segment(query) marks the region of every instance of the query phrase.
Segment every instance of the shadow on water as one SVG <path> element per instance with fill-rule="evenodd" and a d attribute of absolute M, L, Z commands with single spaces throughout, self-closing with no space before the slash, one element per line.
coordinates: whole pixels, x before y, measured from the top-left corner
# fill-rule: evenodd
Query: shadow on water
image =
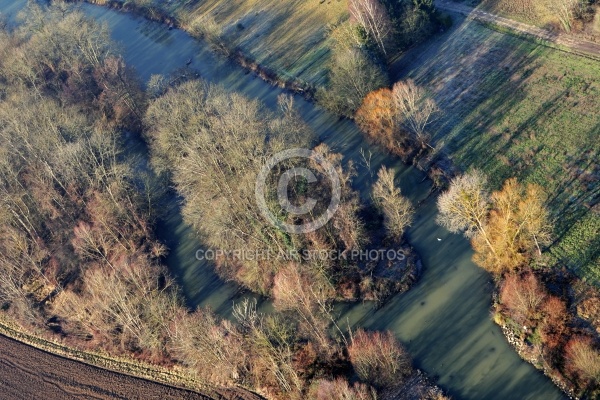
<path fill-rule="evenodd" d="M 371 303 L 339 304 L 336 309 L 343 325 L 360 326 L 369 329 L 390 329 L 404 342 L 419 366 L 456 399 L 558 399 L 563 397 L 551 381 L 519 358 L 509 346 L 498 328 L 490 319 L 489 311 L 491 292 L 490 277 L 471 262 L 472 251 L 468 242 L 461 237 L 449 233 L 435 224 L 436 209 L 434 196 L 428 198 L 430 187 L 422 173 L 401 163 L 365 141 L 352 122 L 336 118 L 298 97 L 295 102 L 301 114 L 321 139 L 335 151 L 344 153 L 346 162 L 353 159 L 358 171 L 354 184 L 365 198 L 373 181 L 373 176 L 382 164 L 395 169 L 402 192 L 416 203 L 423 202 L 417 211 L 417 219 L 408 233 L 409 240 L 423 258 L 423 276 L 416 286 L 407 293 L 393 297 L 385 306 L 375 311 Z M 262 101 L 269 107 L 274 107 L 281 90 L 270 86 L 227 61 L 216 57 L 204 45 L 178 30 L 169 31 L 169 40 L 160 39 L 167 28 L 158 24 L 150 24 L 133 17 L 100 7 L 85 5 L 81 8 L 90 16 L 109 24 L 115 39 L 121 42 L 126 61 L 137 69 L 145 82 L 153 74 L 168 74 L 184 66 L 187 60 L 194 58 L 193 66 L 203 78 Z M 211 265 L 197 260 L 195 255 L 201 244 L 190 227 L 182 221 L 178 202 L 173 198 L 168 217 L 158 227 L 159 234 L 171 250 L 167 265 L 180 281 L 189 306 L 207 306 L 224 316 L 229 317 L 232 303 L 248 295 L 232 283 L 225 283 L 217 277 Z M 361 163 L 361 149 L 372 154 L 371 172 Z M 269 301 L 262 301 L 261 309 L 268 312 L 271 308 Z M 0 11 L 7 4 L 6 0 L 0 0 Z"/>

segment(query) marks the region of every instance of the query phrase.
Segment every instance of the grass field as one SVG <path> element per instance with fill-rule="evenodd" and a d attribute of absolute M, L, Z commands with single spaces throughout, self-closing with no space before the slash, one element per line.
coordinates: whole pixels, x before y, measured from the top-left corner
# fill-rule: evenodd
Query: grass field
<path fill-rule="evenodd" d="M 434 127 L 435 140 L 445 142 L 445 150 L 462 170 L 472 167 L 483 169 L 492 179 L 492 184 L 497 188 L 507 177 L 516 176 L 525 181 L 542 185 L 548 192 L 556 226 L 556 241 L 550 252 L 553 260 L 570 268 L 589 280 L 600 283 L 600 167 L 598 163 L 600 148 L 600 63 L 535 44 L 517 37 L 500 33 L 473 22 L 464 22 L 442 38 L 412 51 L 399 61 L 400 77 L 411 77 L 430 89 L 444 112 Z"/>
<path fill-rule="evenodd" d="M 189 0 L 178 2 L 168 2 L 160 1 L 162 7 L 189 27 L 195 24 L 204 24 L 208 21 L 215 22 L 219 27 L 222 38 L 232 47 L 239 48 L 247 55 L 262 65 L 273 68 L 280 76 L 297 78 L 302 81 L 319 84 L 324 80 L 330 55 L 328 33 L 329 29 L 348 18 L 346 0 L 242 0 L 230 1 L 208 0 Z"/>

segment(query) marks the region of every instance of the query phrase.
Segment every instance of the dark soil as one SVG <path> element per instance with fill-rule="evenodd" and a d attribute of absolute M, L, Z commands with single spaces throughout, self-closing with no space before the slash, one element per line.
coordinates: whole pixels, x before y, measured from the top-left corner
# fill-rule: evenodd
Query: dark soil
<path fill-rule="evenodd" d="M 232 389 L 220 389 L 218 393 L 207 395 L 165 385 L 102 369 L 54 355 L 0 335 L 0 399 L 22 400 L 41 399 L 49 400 L 62 399 L 131 399 L 158 400 L 181 399 L 224 400 L 255 400 L 260 398 L 252 394 Z"/>

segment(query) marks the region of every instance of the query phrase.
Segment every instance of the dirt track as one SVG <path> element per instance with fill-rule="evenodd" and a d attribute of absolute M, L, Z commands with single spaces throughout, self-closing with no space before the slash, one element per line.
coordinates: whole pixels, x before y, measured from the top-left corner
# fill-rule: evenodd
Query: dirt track
<path fill-rule="evenodd" d="M 47 400 L 64 399 L 142 399 L 146 400 L 189 399 L 201 399 L 205 400 L 258 398 L 253 396 L 248 397 L 231 392 L 213 397 L 140 379 L 91 366 L 50 354 L 0 335 L 0 399 L 22 400 L 41 399 Z"/>
<path fill-rule="evenodd" d="M 467 16 L 469 18 L 485 22 L 492 23 L 512 29 L 516 31 L 566 47 L 576 54 L 585 54 L 596 58 L 600 56 L 600 44 L 595 43 L 580 39 L 569 35 L 551 32 L 547 30 L 522 23 L 502 17 L 474 8 L 446 0 L 438 0 L 434 2 L 438 9 L 454 12 Z"/>

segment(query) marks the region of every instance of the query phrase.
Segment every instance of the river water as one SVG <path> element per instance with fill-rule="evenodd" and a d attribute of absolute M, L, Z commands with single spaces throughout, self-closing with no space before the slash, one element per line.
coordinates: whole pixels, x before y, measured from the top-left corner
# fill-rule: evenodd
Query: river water
<path fill-rule="evenodd" d="M 408 232 L 408 238 L 423 260 L 423 275 L 417 284 L 407 293 L 395 296 L 377 311 L 370 303 L 338 305 L 337 311 L 343 324 L 368 329 L 389 329 L 404 343 L 415 360 L 416 366 L 422 369 L 455 399 L 560 399 L 564 397 L 551 381 L 529 364 L 521 360 L 505 340 L 499 327 L 492 322 L 490 314 L 492 284 L 490 276 L 471 262 L 472 251 L 467 240 L 460 236 L 451 234 L 435 224 L 436 209 L 435 198 L 427 198 L 430 184 L 421 172 L 382 152 L 380 148 L 368 144 L 353 124 L 330 114 L 296 96 L 296 107 L 317 135 L 335 151 L 343 153 L 346 161 L 354 160 L 358 174 L 353 183 L 365 198 L 373 181 L 372 175 L 383 165 L 394 169 L 403 193 L 415 203 L 423 201 L 417 212 L 416 220 Z M 83 5 L 82 9 L 88 15 L 109 25 L 114 39 L 120 43 L 126 62 L 137 70 L 146 83 L 152 74 L 168 74 L 184 66 L 189 59 L 202 78 L 260 100 L 270 107 L 274 107 L 281 90 L 267 84 L 230 62 L 211 53 L 206 45 L 190 37 L 184 32 L 98 6 Z M 246 296 L 237 285 L 218 279 L 210 265 L 196 260 L 195 253 L 202 246 L 191 229 L 182 221 L 178 206 L 174 201 L 165 220 L 159 227 L 159 234 L 169 247 L 168 266 L 181 284 L 189 306 L 208 306 L 221 315 L 228 316 L 233 303 Z M 24 1 L 0 0 L 0 12 L 11 20 Z M 371 172 L 361 164 L 360 149 L 372 153 Z M 262 301 L 261 310 L 269 312 L 269 301 Z"/>

